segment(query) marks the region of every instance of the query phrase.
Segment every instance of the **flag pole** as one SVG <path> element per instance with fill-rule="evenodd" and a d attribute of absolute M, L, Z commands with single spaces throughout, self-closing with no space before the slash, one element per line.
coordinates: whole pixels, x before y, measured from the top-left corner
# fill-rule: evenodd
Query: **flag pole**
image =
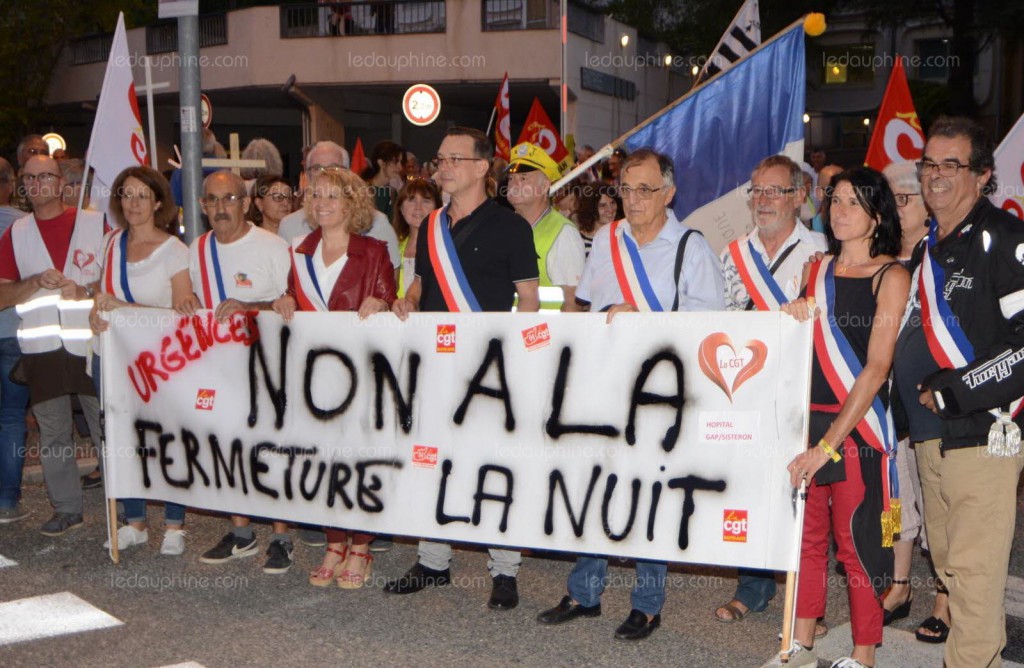
<path fill-rule="evenodd" d="M 609 143 L 596 153 L 592 158 L 577 166 L 550 187 L 549 193 L 553 194 L 560 188 L 572 180 L 600 159 L 610 156 L 614 151 L 631 137 L 691 97 L 703 87 L 715 81 L 720 77 L 773 43 L 794 29 L 802 25 L 807 16 L 803 16 L 769 39 L 765 41 L 734 64 L 733 68 L 719 72 L 652 115 L 638 125 Z"/>
<path fill-rule="evenodd" d="M 489 122 L 488 121 L 487 129 L 485 134 L 490 138 L 493 122 L 494 122 L 497 109 L 496 107 L 492 107 L 492 111 Z"/>
<path fill-rule="evenodd" d="M 146 93 L 148 123 L 149 127 L 150 151 L 150 156 L 149 165 L 155 169 L 157 168 L 157 151 L 155 125 L 155 116 L 154 101 L 151 71 L 151 56 L 145 56 L 145 71 Z"/>

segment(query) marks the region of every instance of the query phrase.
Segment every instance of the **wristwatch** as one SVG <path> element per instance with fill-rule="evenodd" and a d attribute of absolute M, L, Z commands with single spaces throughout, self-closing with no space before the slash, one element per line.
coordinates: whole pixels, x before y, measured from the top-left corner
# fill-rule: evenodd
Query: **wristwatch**
<path fill-rule="evenodd" d="M 90 299 L 94 298 L 96 293 L 95 288 L 91 285 L 87 285 L 83 287 L 88 298 Z"/>

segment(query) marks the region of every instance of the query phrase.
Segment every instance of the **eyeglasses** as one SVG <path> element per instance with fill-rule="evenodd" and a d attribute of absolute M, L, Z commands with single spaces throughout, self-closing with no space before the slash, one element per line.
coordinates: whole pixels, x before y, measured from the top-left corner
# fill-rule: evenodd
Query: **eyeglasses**
<path fill-rule="evenodd" d="M 439 166 L 457 167 L 462 163 L 468 161 L 477 161 L 486 160 L 485 158 L 467 157 L 453 156 L 445 157 L 438 155 L 434 159 Z"/>
<path fill-rule="evenodd" d="M 920 193 L 895 193 L 894 196 L 897 207 L 902 208 L 907 206 L 911 200 L 909 198 L 922 196 Z"/>
<path fill-rule="evenodd" d="M 129 202 L 136 201 L 146 202 L 154 198 L 150 192 L 139 192 L 137 193 L 122 193 L 119 197 L 122 202 Z"/>
<path fill-rule="evenodd" d="M 754 186 L 747 189 L 746 193 L 750 199 L 757 199 L 763 196 L 768 199 L 774 201 L 786 195 L 796 192 L 796 188 L 792 187 L 787 188 L 783 188 L 776 186 L 760 187 L 762 186 Z"/>
<path fill-rule="evenodd" d="M 957 175 L 959 170 L 963 168 L 970 168 L 970 164 L 963 164 L 956 160 L 946 160 L 939 163 L 929 160 L 922 160 L 916 164 L 919 176 L 923 176 L 937 171 L 940 176 L 947 177 L 953 177 Z"/>
<path fill-rule="evenodd" d="M 291 200 L 293 196 L 280 193 L 269 193 L 262 196 L 268 198 L 277 203 Z"/>
<path fill-rule="evenodd" d="M 216 208 L 218 204 L 224 204 L 225 207 L 236 205 L 241 203 L 244 197 L 234 194 L 228 194 L 220 197 L 213 195 L 207 195 L 201 198 L 202 204 L 212 209 Z"/>
<path fill-rule="evenodd" d="M 318 164 L 308 167 L 306 171 L 309 177 L 315 177 L 325 173 L 330 174 L 341 174 L 346 168 L 339 164 L 334 163 L 327 165 L 322 165 Z"/>
<path fill-rule="evenodd" d="M 34 182 L 38 182 L 41 184 L 49 183 L 60 178 L 60 175 L 54 173 L 44 172 L 39 174 L 31 174 L 27 173 L 23 174 L 21 178 L 26 185 Z"/>
<path fill-rule="evenodd" d="M 28 155 L 32 156 L 45 155 L 49 155 L 49 151 L 48 148 L 28 148 L 24 150 Z"/>
<path fill-rule="evenodd" d="M 635 195 L 639 200 L 648 200 L 656 193 L 665 189 L 665 186 L 655 188 L 645 185 L 634 187 L 626 185 L 622 185 L 619 189 L 620 196 L 625 199 Z"/>

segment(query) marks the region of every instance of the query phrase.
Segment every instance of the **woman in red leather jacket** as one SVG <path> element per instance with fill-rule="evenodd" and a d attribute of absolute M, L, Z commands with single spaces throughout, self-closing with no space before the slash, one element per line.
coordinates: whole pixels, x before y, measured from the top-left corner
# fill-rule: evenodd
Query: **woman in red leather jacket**
<path fill-rule="evenodd" d="M 335 172 L 323 172 L 312 180 L 305 204 L 307 218 L 319 227 L 304 237 L 295 239 L 292 245 L 292 263 L 288 292 L 273 303 L 272 309 L 288 321 L 296 311 L 357 311 L 361 319 L 376 313 L 389 311 L 396 294 L 393 268 L 384 242 L 362 236 L 372 225 L 373 203 L 368 186 L 357 176 L 346 170 Z M 330 528 L 326 530 L 328 546 L 321 566 L 309 574 L 309 582 L 315 586 L 329 586 L 332 582 L 345 589 L 361 588 L 373 569 L 369 548 L 373 535 Z"/>

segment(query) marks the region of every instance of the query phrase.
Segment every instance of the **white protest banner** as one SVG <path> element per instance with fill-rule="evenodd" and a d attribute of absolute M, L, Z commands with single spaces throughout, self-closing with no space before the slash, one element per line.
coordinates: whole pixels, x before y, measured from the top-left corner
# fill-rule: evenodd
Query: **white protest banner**
<path fill-rule="evenodd" d="M 108 495 L 172 501 L 196 507 L 277 519 L 433 539 L 795 571 L 798 551 L 797 501 L 784 466 L 806 446 L 812 328 L 779 313 L 693 313 L 621 314 L 608 326 L 604 314 L 415 314 L 404 324 L 388 313 L 361 321 L 352 313 L 299 313 L 288 326 L 273 312 L 218 325 L 207 310 L 190 319 L 157 309 L 122 309 L 112 312 L 102 357 Z"/>

